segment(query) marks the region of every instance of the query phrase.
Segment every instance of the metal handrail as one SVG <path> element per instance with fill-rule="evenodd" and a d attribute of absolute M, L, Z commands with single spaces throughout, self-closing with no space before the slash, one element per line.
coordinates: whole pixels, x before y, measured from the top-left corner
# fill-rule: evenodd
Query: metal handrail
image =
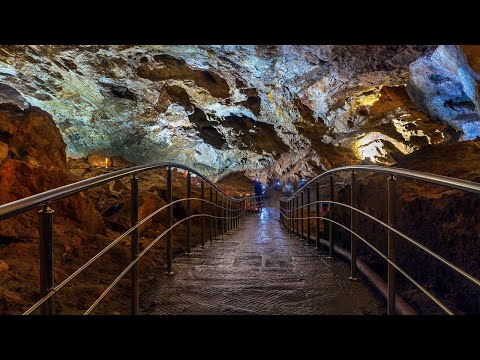
<path fill-rule="evenodd" d="M 212 218 L 209 223 L 210 233 L 210 241 L 216 237 L 237 229 L 246 213 L 251 211 L 252 203 L 257 207 L 259 203 L 258 197 L 252 196 L 237 198 L 229 195 L 222 189 L 206 177 L 190 167 L 181 164 L 170 162 L 136 166 L 73 183 L 0 206 L 0 221 L 20 214 L 36 208 L 41 207 L 39 214 L 40 252 L 40 293 L 42 298 L 27 310 L 24 315 L 30 314 L 41 306 L 43 314 L 53 314 L 53 296 L 108 251 L 130 235 L 131 239 L 131 256 L 132 262 L 122 272 L 120 279 L 131 269 L 132 275 L 132 313 L 136 315 L 139 311 L 138 302 L 138 259 L 144 255 L 146 251 L 142 251 L 139 256 L 139 235 L 138 228 L 163 210 L 167 210 L 167 230 L 146 248 L 147 250 L 162 237 L 167 235 L 167 274 L 172 274 L 172 239 L 171 230 L 180 224 L 187 222 L 187 253 L 191 251 L 191 219 L 199 217 L 203 218 L 201 226 L 201 243 L 204 247 L 206 231 L 205 218 Z M 131 201 L 130 217 L 131 227 L 76 270 L 58 285 L 54 287 L 53 280 L 53 210 L 49 208 L 49 204 L 66 197 L 94 187 L 122 178 L 127 176 L 132 176 L 130 193 Z M 138 217 L 139 199 L 138 174 L 160 168 L 167 168 L 167 204 L 161 207 L 139 221 Z M 172 168 L 179 168 L 187 171 L 186 181 L 187 197 L 173 201 L 173 177 Z M 182 202 L 187 202 L 187 216 L 183 219 L 172 225 L 173 213 L 173 205 Z M 200 177 L 201 198 L 191 196 L 192 184 L 192 173 Z M 201 201 L 201 214 L 191 215 L 191 201 Z M 206 200 L 205 184 L 210 185 L 210 199 Z M 107 294 L 116 283 L 115 282 L 107 290 Z M 102 299 L 96 299 L 95 306 Z M 204 205 L 209 205 L 207 210 Z"/>
<path fill-rule="evenodd" d="M 39 308 L 40 306 L 57 293 L 66 285 L 77 277 L 81 273 L 118 243 L 123 240 L 136 229 L 161 211 L 176 203 L 182 202 L 188 200 L 200 200 L 205 201 L 206 204 L 211 202 L 198 198 L 186 198 L 182 199 L 179 199 L 160 208 L 144 218 L 136 225 L 128 230 L 113 241 L 73 273 L 58 285 L 51 289 L 48 294 L 43 297 L 39 300 L 26 311 L 22 315 L 29 315 Z M 214 216 L 206 214 L 198 214 L 192 215 L 177 222 L 168 229 L 167 229 L 158 237 L 149 244 L 142 253 L 139 254 L 137 258 L 128 265 L 127 271 L 122 273 L 121 279 L 146 251 L 152 247 L 155 243 L 166 235 L 173 228 L 189 219 L 197 217 L 208 217 L 218 219 L 225 219 L 236 218 L 242 215 L 245 211 L 245 210 L 238 215 L 231 217 L 226 217 Z"/>
<path fill-rule="evenodd" d="M 356 243 L 353 239 L 358 238 L 383 258 L 388 263 L 388 293 L 387 297 L 388 307 L 388 314 L 395 313 L 395 270 L 402 274 L 418 288 L 423 292 L 448 314 L 454 314 L 439 299 L 425 289 L 395 263 L 395 248 L 394 235 L 400 236 L 415 246 L 438 260 L 449 268 L 480 287 L 480 280 L 473 276 L 436 253 L 395 228 L 395 176 L 401 176 L 480 195 L 480 183 L 406 169 L 368 165 L 353 165 L 330 170 L 318 175 L 289 197 L 280 199 L 280 220 L 289 232 L 300 237 L 304 237 L 303 230 L 303 220 L 307 220 L 307 245 L 310 241 L 310 220 L 314 218 L 317 222 L 317 248 L 319 244 L 319 219 L 324 220 L 347 230 L 351 235 L 351 278 L 355 278 L 356 270 Z M 356 171 L 390 174 L 388 181 L 388 224 L 357 208 L 356 179 Z M 378 223 L 388 230 L 388 257 L 378 249 L 356 233 L 357 214 L 361 214 Z M 351 172 L 351 204 L 349 205 L 334 201 L 334 188 L 333 175 L 347 171 Z M 351 228 L 332 220 L 331 209 L 328 210 L 328 217 L 321 217 L 319 207 L 321 203 L 336 205 L 349 209 L 351 214 Z M 330 200 L 319 200 L 320 188 L 330 186 Z M 330 258 L 333 253 L 334 246 L 332 226 L 329 226 L 329 236 Z M 310 202 L 310 191 L 314 184 L 316 184 L 317 200 Z M 330 185 L 320 185 L 319 180 L 326 177 L 330 177 Z M 316 216 L 310 216 L 309 210 L 312 205 L 316 205 Z M 305 192 L 307 196 L 307 204 L 303 203 Z M 303 217 L 304 209 L 307 208 L 307 217 Z"/>
<path fill-rule="evenodd" d="M 134 175 L 151 170 L 169 167 L 182 169 L 192 173 L 204 180 L 217 191 L 226 196 L 231 200 L 237 201 L 241 201 L 229 195 L 206 177 L 194 169 L 178 163 L 172 162 L 163 162 L 161 163 L 135 166 L 90 178 L 37 194 L 5 204 L 0 206 L 0 220 L 2 220 L 25 212 L 41 206 L 50 203 L 91 188 L 97 187 L 105 183 L 131 175 Z"/>
<path fill-rule="evenodd" d="M 369 214 L 345 204 L 337 202 L 325 200 L 323 201 L 312 202 L 311 205 L 318 203 L 327 203 L 339 205 L 348 208 L 365 216 L 373 220 L 402 237 L 409 242 L 423 250 L 427 253 L 435 258 L 445 265 L 458 273 L 475 284 L 480 287 L 480 280 L 469 274 L 465 271 L 459 267 L 450 262 L 441 256 L 437 254 L 427 247 L 421 244 L 405 234 L 374 217 Z M 293 217 L 297 220 L 320 219 L 326 219 L 323 217 L 312 217 Z M 280 215 L 287 219 L 291 219 L 289 217 L 282 213 Z M 307 207 L 308 205 L 302 206 Z"/>
<path fill-rule="evenodd" d="M 134 260 L 130 262 L 127 266 L 114 280 L 94 302 L 84 314 L 85 315 L 89 315 L 100 302 L 113 288 L 126 274 L 132 267 L 132 266 L 136 264 L 140 258 L 144 256 L 148 251 L 151 248 L 170 231 L 182 223 L 193 218 L 200 217 L 208 217 L 217 219 L 228 218 L 226 217 L 219 217 L 210 215 L 202 214 L 196 214 L 180 220 L 167 229 L 150 243 Z"/>
<path fill-rule="evenodd" d="M 350 171 L 359 171 L 379 173 L 383 173 L 391 175 L 395 175 L 423 181 L 473 193 L 480 194 L 480 184 L 475 182 L 439 175 L 412 170 L 392 167 L 386 167 L 374 165 L 351 165 L 329 170 L 319 175 L 312 179 L 299 189 L 287 199 L 290 199 L 318 180 L 325 177 L 341 172 Z"/>
<path fill-rule="evenodd" d="M 381 257 L 385 260 L 409 280 L 416 286 L 426 295 L 431 299 L 449 315 L 454 315 L 454 313 L 445 306 L 439 299 L 429 292 L 420 284 L 415 280 L 407 273 L 375 247 L 357 233 L 353 231 L 344 225 L 333 220 L 323 217 L 319 217 L 319 218 L 335 224 L 350 232 L 352 234 L 358 238 L 373 250 Z"/>

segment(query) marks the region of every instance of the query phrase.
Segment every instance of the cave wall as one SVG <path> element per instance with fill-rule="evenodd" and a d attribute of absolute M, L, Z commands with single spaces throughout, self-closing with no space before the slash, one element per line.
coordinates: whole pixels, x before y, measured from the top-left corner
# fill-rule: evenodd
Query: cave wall
<path fill-rule="evenodd" d="M 66 185 L 76 180 L 67 172 L 65 145 L 60 132 L 49 114 L 39 108 L 26 105 L 24 99 L 11 88 L 9 101 L 0 105 L 0 205 Z M 80 193 L 58 201 L 51 207 L 59 213 L 55 218 L 56 223 L 68 224 L 72 227 L 81 226 L 87 232 L 105 234 L 104 223 L 102 217 L 95 209 L 91 201 Z M 36 239 L 38 235 L 38 210 L 34 210 L 0 222 L 0 244 L 8 243 L 11 238 L 23 240 L 29 240 Z"/>
<path fill-rule="evenodd" d="M 240 45 L 150 46 L 115 45 L 109 46 L 35 46 L 0 46 L 0 102 L 11 97 L 6 89 L 15 89 L 27 104 L 38 107 L 51 114 L 66 143 L 68 157 L 82 157 L 94 152 L 121 156 L 136 164 L 172 160 L 187 164 L 215 178 L 239 171 L 262 178 L 310 176 L 332 166 L 361 161 L 390 164 L 405 155 L 430 144 L 473 138 L 480 134 L 478 120 L 478 76 L 475 72 L 475 47 L 464 51 L 460 46 L 412 46 L 404 45 L 370 46 L 323 45 L 319 46 L 244 46 Z"/>

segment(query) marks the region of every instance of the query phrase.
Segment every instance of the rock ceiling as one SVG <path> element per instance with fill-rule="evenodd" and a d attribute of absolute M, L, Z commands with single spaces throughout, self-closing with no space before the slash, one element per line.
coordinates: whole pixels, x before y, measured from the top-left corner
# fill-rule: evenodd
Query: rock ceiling
<path fill-rule="evenodd" d="M 350 161 L 370 161 L 382 164 L 391 164 L 403 156 L 429 144 L 470 139 L 480 136 L 479 49 L 474 46 L 248 46 L 174 46 L 0 46 L 0 103 L 14 103 L 20 107 L 36 106 L 51 114 L 62 134 L 70 157 L 78 157 L 98 152 L 122 156 L 135 164 L 172 160 L 187 164 L 216 178 L 234 171 L 245 171 L 247 176 L 261 178 L 310 176 L 324 169 Z"/>

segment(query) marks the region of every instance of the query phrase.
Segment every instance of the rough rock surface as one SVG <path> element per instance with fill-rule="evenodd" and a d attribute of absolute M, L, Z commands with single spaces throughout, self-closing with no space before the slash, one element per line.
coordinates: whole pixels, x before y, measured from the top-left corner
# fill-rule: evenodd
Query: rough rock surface
<path fill-rule="evenodd" d="M 79 157 L 98 152 L 111 156 L 117 155 L 135 163 L 173 160 L 184 163 L 217 178 L 231 172 L 246 171 L 247 177 L 292 177 L 309 176 L 324 169 L 344 162 L 365 161 L 388 163 L 427 144 L 440 142 L 455 137 L 473 138 L 480 133 L 475 115 L 478 111 L 478 89 L 474 86 L 477 75 L 465 59 L 462 48 L 455 46 L 243 46 L 239 45 L 191 46 L 4 46 L 0 47 L 0 84 L 21 97 L 10 95 L 8 100 L 24 107 L 29 103 L 51 113 L 65 140 L 68 156 Z M 390 109 L 375 113 L 375 107 L 391 98 L 390 93 L 404 93 L 407 83 L 413 102 L 404 94 L 394 95 Z M 463 48 L 474 59 L 475 48 Z M 449 90 L 455 90 L 455 97 L 447 99 Z M 476 70 L 475 61 L 469 61 Z"/>
<path fill-rule="evenodd" d="M 480 83 L 480 76 L 470 67 L 467 59 L 461 47 L 452 45 L 447 46 L 443 45 L 438 47 L 432 52 L 414 61 L 410 66 L 410 76 L 408 91 L 421 110 L 425 112 L 433 119 L 441 120 L 449 124 L 463 133 L 463 139 L 474 139 L 480 135 L 480 99 L 479 95 Z"/>
<path fill-rule="evenodd" d="M 50 115 L 36 107 L 28 107 L 23 110 L 14 104 L 0 104 L 0 139 L 7 148 L 7 157 L 0 157 L 0 205 L 19 199 L 68 184 L 73 181 L 66 170 L 66 163 L 65 144 L 59 131 Z M 74 225 L 82 225 L 86 231 L 97 233 L 104 233 L 104 225 L 100 214 L 96 212 L 91 202 L 83 194 L 78 194 L 58 202 L 53 206 L 53 210 L 60 210 L 55 222 L 70 222 Z M 0 222 L 0 236 L 32 239 L 36 237 L 38 216 L 34 211 L 9 219 Z"/>

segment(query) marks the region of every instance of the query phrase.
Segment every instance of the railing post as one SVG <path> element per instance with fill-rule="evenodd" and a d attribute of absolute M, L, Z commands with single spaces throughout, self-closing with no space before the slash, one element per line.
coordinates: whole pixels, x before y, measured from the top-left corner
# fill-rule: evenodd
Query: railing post
<path fill-rule="evenodd" d="M 300 207 L 301 205 L 301 226 L 300 239 L 303 239 L 304 227 L 304 206 L 304 191 L 302 190 L 300 194 L 301 198 Z"/>
<path fill-rule="evenodd" d="M 291 218 L 292 224 L 292 233 L 291 231 L 292 236 L 295 236 L 296 229 L 295 214 L 295 196 L 293 196 L 291 200 L 292 200 L 292 220 Z"/>
<path fill-rule="evenodd" d="M 241 224 L 243 219 L 242 218 L 242 204 L 243 202 L 240 197 L 240 199 L 235 199 L 238 200 L 234 203 L 236 203 L 236 211 L 235 213 L 237 217 L 237 228 L 239 228 Z"/>
<path fill-rule="evenodd" d="M 220 198 L 223 200 L 221 201 L 222 207 L 222 224 L 220 230 L 222 233 L 222 237 L 230 232 L 229 226 L 230 222 L 228 207 L 230 203 L 230 201 L 227 196 L 220 194 Z"/>
<path fill-rule="evenodd" d="M 217 239 L 219 223 L 219 219 L 218 218 L 220 213 L 219 210 L 218 195 L 218 191 L 216 188 L 215 193 L 215 212 L 214 210 L 215 215 L 215 219 L 214 234 L 214 239 Z"/>
<path fill-rule="evenodd" d="M 247 200 L 246 199 L 242 197 L 242 201 L 240 203 L 242 215 L 242 224 L 245 221 L 246 217 Z"/>
<path fill-rule="evenodd" d="M 201 200 L 202 198 L 201 205 L 201 211 L 203 215 L 205 215 L 206 214 L 205 209 L 205 186 L 203 178 L 201 181 Z M 205 217 L 206 216 L 202 216 L 202 221 L 201 240 L 201 247 L 203 248 L 205 245 Z"/>
<path fill-rule="evenodd" d="M 235 229 L 235 219 L 233 216 L 233 199 L 229 198 L 228 201 L 230 205 L 228 206 L 228 210 L 230 214 L 230 232 L 234 231 Z"/>
<path fill-rule="evenodd" d="M 295 234 L 296 232 L 296 237 L 300 236 L 299 235 L 299 200 L 299 194 L 295 195 L 296 205 L 295 211 L 296 213 L 295 220 L 296 224 L 295 225 L 296 229 Z"/>
<path fill-rule="evenodd" d="M 319 204 L 320 196 L 320 185 L 318 180 L 316 183 L 316 232 L 316 244 L 315 249 L 319 250 L 320 248 L 320 202 Z"/>
<path fill-rule="evenodd" d="M 238 206 L 238 201 L 235 200 L 235 198 L 232 202 L 232 216 L 234 216 L 232 219 L 234 226 L 234 230 L 238 229 L 240 222 Z"/>
<path fill-rule="evenodd" d="M 395 315 L 396 291 L 396 269 L 388 262 L 387 273 L 388 296 L 387 299 L 388 304 L 387 307 L 387 315 Z M 395 227 L 396 211 L 396 179 L 392 174 L 388 179 L 388 226 Z M 389 260 L 395 262 L 396 258 L 396 249 L 395 234 L 392 230 L 388 230 L 388 245 L 387 256 Z"/>
<path fill-rule="evenodd" d="M 219 219 L 217 219 L 218 233 L 218 237 L 222 237 L 223 238 L 225 233 L 223 228 L 225 223 L 225 209 L 224 209 L 226 200 L 223 197 L 222 193 L 218 194 L 219 193 L 215 193 L 215 195 L 216 199 L 218 195 L 218 205 L 219 207 L 217 208 L 219 213 L 218 214 Z"/>
<path fill-rule="evenodd" d="M 222 225 L 221 230 L 222 228 L 222 234 L 229 234 L 230 232 L 230 200 L 226 195 L 225 197 L 225 201 L 224 201 L 222 206 L 223 208 Z"/>
<path fill-rule="evenodd" d="M 130 222 L 131 227 L 137 226 L 138 222 L 139 192 L 138 184 L 139 180 L 137 174 L 134 174 L 131 180 L 131 193 Z M 132 266 L 131 271 L 131 311 L 132 315 L 139 315 L 139 295 L 138 272 L 138 262 Z M 138 255 L 139 251 L 139 229 L 137 228 L 131 232 L 131 261 L 135 260 Z"/>
<path fill-rule="evenodd" d="M 230 205 L 228 208 L 229 208 L 230 214 L 230 231 L 235 231 L 235 218 L 233 216 L 233 211 L 235 204 L 233 201 L 233 199 L 229 199 Z"/>
<path fill-rule="evenodd" d="M 333 259 L 334 257 L 334 237 L 333 235 L 334 225 L 332 222 L 328 222 L 329 232 L 329 257 L 327 258 Z M 333 175 L 329 175 L 329 197 L 330 201 L 334 202 L 334 182 Z M 328 219 L 333 220 L 333 205 L 334 204 L 330 203 L 328 209 Z M 324 221 L 324 225 L 325 227 L 325 223 Z"/>
<path fill-rule="evenodd" d="M 209 231 L 209 242 L 211 243 L 213 239 L 213 230 L 215 217 L 215 213 L 213 201 L 213 188 L 214 187 L 210 186 L 209 200 L 210 204 L 210 212 L 211 218 L 210 216 Z"/>
<path fill-rule="evenodd" d="M 291 198 L 290 201 L 290 234 L 293 235 L 294 233 L 294 198 Z"/>
<path fill-rule="evenodd" d="M 172 267 L 173 255 L 172 250 L 172 230 L 167 231 L 167 272 L 166 270 L 167 275 L 173 275 Z M 167 191 L 166 198 L 167 196 L 166 203 L 171 204 L 173 199 L 172 176 L 172 168 L 168 166 L 167 171 Z M 173 224 L 173 206 L 171 205 L 167 209 L 167 229 L 171 228 Z"/>
<path fill-rule="evenodd" d="M 283 201 L 281 200 L 279 200 L 280 216 L 280 221 L 282 226 L 284 226 L 284 218 L 283 214 L 284 216 L 283 205 Z"/>
<path fill-rule="evenodd" d="M 53 242 L 53 217 L 54 211 L 46 203 L 39 212 L 39 223 L 40 245 L 40 296 L 43 297 L 53 288 L 54 284 L 53 269 L 54 265 Z M 41 305 L 41 315 L 54 315 L 54 298 L 53 296 Z"/>
<path fill-rule="evenodd" d="M 306 245 L 310 245 L 311 230 L 310 229 L 310 204 L 311 200 L 310 187 L 309 185 L 307 188 L 307 208 L 306 206 L 307 214 L 307 240 Z"/>
<path fill-rule="evenodd" d="M 191 253 L 191 220 L 190 218 L 187 222 L 187 254 L 190 255 Z M 190 199 L 191 195 L 191 173 L 192 172 L 188 171 L 187 176 L 187 198 Z M 189 217 L 191 216 L 191 200 L 187 200 L 186 216 Z"/>
<path fill-rule="evenodd" d="M 356 275 L 356 270 L 357 248 L 357 239 L 355 235 L 351 232 L 351 273 L 350 280 L 357 280 Z M 356 182 L 356 175 L 355 171 L 351 171 L 351 206 L 355 209 L 357 206 Z M 351 214 L 351 227 L 350 229 L 354 232 L 356 232 L 357 218 L 357 213 L 352 208 L 350 212 Z"/>
<path fill-rule="evenodd" d="M 231 224 L 231 213 L 230 209 L 231 205 L 230 199 L 227 195 L 225 198 L 225 208 L 226 206 L 225 215 L 226 219 L 225 220 L 225 232 L 229 235 L 232 229 Z"/>
<path fill-rule="evenodd" d="M 233 231 L 234 227 L 233 225 L 234 221 L 232 209 L 233 205 L 232 201 L 228 196 L 227 199 L 227 233 L 231 233 Z"/>
<path fill-rule="evenodd" d="M 250 196 L 246 197 L 244 205 L 245 209 L 244 218 L 245 221 L 249 214 L 250 204 Z"/>
<path fill-rule="evenodd" d="M 223 207 L 224 207 L 223 211 L 224 215 L 223 214 L 224 220 L 222 230 L 226 233 L 224 234 L 229 234 L 229 224 L 230 220 L 229 213 L 229 199 L 227 195 L 223 195 L 224 200 L 223 204 L 224 203 Z"/>

